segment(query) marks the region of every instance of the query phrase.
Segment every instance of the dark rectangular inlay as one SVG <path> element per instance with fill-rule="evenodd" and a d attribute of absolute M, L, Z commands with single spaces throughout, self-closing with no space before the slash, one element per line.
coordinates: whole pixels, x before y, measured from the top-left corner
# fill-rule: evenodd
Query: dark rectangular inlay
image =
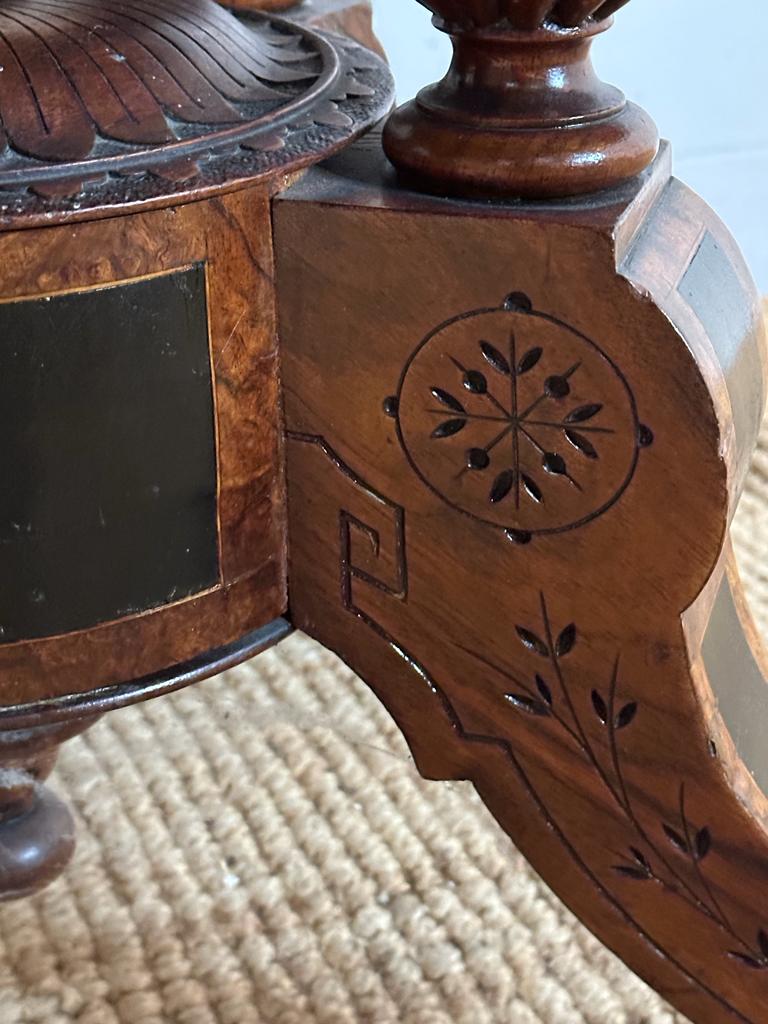
<path fill-rule="evenodd" d="M 103 289 L 0 304 L 0 643 L 66 633 L 137 613 L 205 590 L 218 582 L 217 477 L 212 375 L 210 363 L 204 266 Z"/>

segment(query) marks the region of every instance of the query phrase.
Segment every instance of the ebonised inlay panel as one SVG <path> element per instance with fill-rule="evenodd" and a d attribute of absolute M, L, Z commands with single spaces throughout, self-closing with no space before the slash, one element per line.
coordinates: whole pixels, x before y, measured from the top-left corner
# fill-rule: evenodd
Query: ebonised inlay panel
<path fill-rule="evenodd" d="M 219 581 L 216 444 L 204 266 L 197 266 L 174 273 L 108 288 L 0 304 L 0 643 L 70 632 L 144 611 L 208 589 Z"/>

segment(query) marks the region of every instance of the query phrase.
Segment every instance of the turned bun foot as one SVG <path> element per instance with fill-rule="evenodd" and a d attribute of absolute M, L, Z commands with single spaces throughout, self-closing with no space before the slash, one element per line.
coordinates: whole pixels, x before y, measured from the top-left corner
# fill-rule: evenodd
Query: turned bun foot
<path fill-rule="evenodd" d="M 67 806 L 43 784 L 53 769 L 60 744 L 87 729 L 96 719 L 88 719 L 30 730 L 0 733 L 0 901 L 25 897 L 45 887 L 62 873 L 71 859 L 75 846 L 75 823 Z"/>
<path fill-rule="evenodd" d="M 64 871 L 75 849 L 75 827 L 73 818 L 66 805 L 45 787 L 40 787 L 36 793 L 30 807 L 16 816 L 5 817 L 0 824 L 0 901 L 22 898 L 41 889 L 54 880 Z"/>

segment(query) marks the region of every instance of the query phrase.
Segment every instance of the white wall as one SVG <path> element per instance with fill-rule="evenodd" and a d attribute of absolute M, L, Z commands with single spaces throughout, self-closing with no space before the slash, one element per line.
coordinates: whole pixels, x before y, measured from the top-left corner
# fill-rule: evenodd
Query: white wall
<path fill-rule="evenodd" d="M 643 105 L 655 118 L 664 136 L 673 140 L 677 174 L 700 193 L 717 209 L 741 243 L 761 288 L 768 294 L 768 106 L 763 73 L 768 54 L 768 1 L 743 0 L 734 7 L 738 16 L 723 15 L 722 0 L 634 0 L 617 15 L 615 28 L 595 43 L 595 62 L 602 77 L 621 86 L 629 97 Z M 413 0 L 374 0 L 378 30 L 394 66 L 401 100 L 411 97 L 420 86 L 443 76 L 451 52 L 448 40 L 431 27 L 428 12 Z"/>

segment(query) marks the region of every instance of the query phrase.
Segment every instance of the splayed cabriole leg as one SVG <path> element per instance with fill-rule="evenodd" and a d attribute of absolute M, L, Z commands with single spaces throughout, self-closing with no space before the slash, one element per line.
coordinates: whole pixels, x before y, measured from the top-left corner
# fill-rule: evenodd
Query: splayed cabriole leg
<path fill-rule="evenodd" d="M 370 142 L 359 152 L 279 199 L 276 214 L 287 434 L 291 614 L 295 624 L 341 655 L 375 690 L 406 734 L 422 774 L 435 779 L 469 779 L 532 864 L 593 931 L 698 1024 L 762 1024 L 768 1017 L 768 843 L 766 802 L 736 752 L 715 704 L 724 685 L 701 651 L 713 607 L 729 595 L 723 546 L 728 522 L 756 436 L 762 405 L 762 327 L 754 288 L 724 229 L 698 198 L 670 178 L 667 150 L 631 187 L 561 207 L 479 207 L 430 199 L 386 186 Z M 745 652 L 729 647 L 728 669 L 738 681 Z"/>
<path fill-rule="evenodd" d="M 0 899 L 5 900 L 23 897 L 43 888 L 62 873 L 75 849 L 75 825 L 67 806 L 44 785 L 55 764 L 60 744 L 83 732 L 97 721 L 96 716 L 56 725 L 25 730 L 0 732 Z"/>
<path fill-rule="evenodd" d="M 766 1024 L 768 1013 L 768 764 L 762 739 L 768 716 L 768 672 L 757 655 L 726 533 L 755 444 L 764 403 L 766 361 L 760 305 L 748 272 L 725 229 L 703 203 L 670 175 L 670 158 L 648 117 L 593 76 L 588 48 L 627 0 L 500 0 L 496 3 L 421 0 L 455 44 L 450 73 L 389 119 L 382 143 L 401 175 L 397 181 L 371 138 L 277 200 L 275 220 L 287 443 L 291 615 L 295 624 L 338 653 L 370 684 L 404 731 L 422 774 L 433 779 L 470 779 L 496 818 L 545 879 L 592 930 L 696 1024 Z"/>

